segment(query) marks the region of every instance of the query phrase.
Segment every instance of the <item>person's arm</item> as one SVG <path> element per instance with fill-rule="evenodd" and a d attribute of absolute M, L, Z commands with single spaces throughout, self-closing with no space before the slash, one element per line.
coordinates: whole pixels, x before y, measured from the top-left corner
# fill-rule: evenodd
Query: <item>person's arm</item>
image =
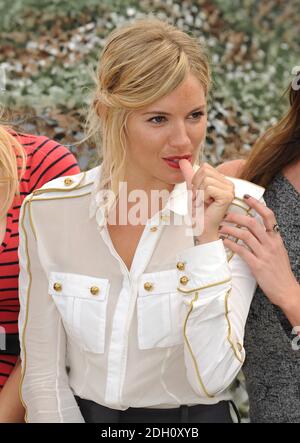
<path fill-rule="evenodd" d="M 178 254 L 178 290 L 181 294 L 186 308 L 183 331 L 184 335 L 184 353 L 187 376 L 191 386 L 200 398 L 211 398 L 228 388 L 240 370 L 245 358 L 245 352 L 243 346 L 245 324 L 256 285 L 256 281 L 246 263 L 238 256 L 228 258 L 223 243 L 218 234 L 219 226 L 226 212 L 237 209 L 248 214 L 247 205 L 242 205 L 239 199 L 234 202 L 240 194 L 240 188 L 249 188 L 250 184 L 246 184 L 237 182 L 238 191 L 232 180 L 228 180 L 211 166 L 204 164 L 195 174 L 188 162 L 183 163 L 179 162 L 189 190 L 203 190 L 204 215 L 203 231 L 194 236 L 194 246 Z M 197 198 L 192 201 L 192 210 L 197 206 Z M 263 193 L 263 187 L 259 192 Z"/>
<path fill-rule="evenodd" d="M 241 174 L 246 161 L 242 159 L 236 159 L 238 160 L 233 160 L 225 162 L 216 167 L 216 170 L 226 176 L 229 176 L 239 178 Z"/>
<path fill-rule="evenodd" d="M 42 264 L 43 256 L 43 246 L 38 244 L 38 234 L 35 223 L 34 199 L 30 204 L 30 196 L 28 196 L 22 206 L 20 218 L 20 239 L 19 254 L 20 270 L 19 285 L 20 307 L 19 326 L 21 350 L 22 369 L 21 386 L 21 398 L 26 410 L 25 421 L 30 422 L 84 422 L 84 421 L 68 382 L 68 376 L 66 372 L 66 336 L 60 315 L 52 299 L 48 294 L 48 278 Z M 30 214 L 29 205 L 31 205 Z"/>
<path fill-rule="evenodd" d="M 25 411 L 20 399 L 19 394 L 19 388 L 21 376 L 21 363 L 19 359 L 0 393 L 0 423 L 24 423 Z"/>
<path fill-rule="evenodd" d="M 238 244 L 229 239 L 224 238 L 224 244 L 243 259 L 247 263 L 261 288 L 270 301 L 282 309 L 292 326 L 300 326 L 300 287 L 291 269 L 289 258 L 283 242 L 279 232 L 274 231 L 273 227 L 276 223 L 275 216 L 271 209 L 266 207 L 254 198 L 249 196 L 244 199 L 249 206 L 257 211 L 260 215 L 264 223 L 263 227 L 257 221 L 238 214 L 229 214 L 225 219 L 225 221 L 238 225 L 234 227 L 227 225 L 222 226 L 220 230 L 220 234 L 225 235 L 229 235 L 244 242 Z M 248 249 L 244 247 L 248 245 Z"/>
<path fill-rule="evenodd" d="M 191 385 L 200 397 L 205 398 L 212 397 L 228 388 L 242 367 L 245 357 L 245 352 L 243 347 L 244 329 L 251 302 L 256 286 L 256 282 L 248 267 L 239 257 L 235 255 L 228 263 L 227 256 L 221 239 L 210 243 L 193 247 L 182 252 L 178 257 L 179 262 L 185 263 L 185 271 L 179 271 L 178 280 L 182 283 L 182 277 L 188 277 L 188 283 L 184 285 L 180 283 L 178 288 L 186 306 L 186 315 L 184 325 L 184 336 L 185 344 L 184 351 L 187 376 Z"/>
<path fill-rule="evenodd" d="M 295 333 L 300 334 L 300 286 L 296 280 L 290 282 L 292 283 L 287 288 L 285 294 L 287 295 L 286 299 L 281 302 L 279 306 L 282 310 L 288 319 L 291 324 L 295 329 Z"/>

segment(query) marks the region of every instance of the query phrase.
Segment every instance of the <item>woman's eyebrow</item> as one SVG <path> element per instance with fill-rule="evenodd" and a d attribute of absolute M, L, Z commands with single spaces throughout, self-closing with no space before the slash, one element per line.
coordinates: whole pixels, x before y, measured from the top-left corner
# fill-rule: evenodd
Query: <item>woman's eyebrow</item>
<path fill-rule="evenodd" d="M 149 111 L 142 114 L 143 115 L 152 114 L 167 115 L 171 115 L 171 114 L 164 111 L 156 110 L 152 110 L 154 111 Z M 195 108 L 189 112 L 188 113 L 188 114 L 201 110 L 203 110 L 207 107 L 204 105 L 198 106 L 200 107 Z"/>

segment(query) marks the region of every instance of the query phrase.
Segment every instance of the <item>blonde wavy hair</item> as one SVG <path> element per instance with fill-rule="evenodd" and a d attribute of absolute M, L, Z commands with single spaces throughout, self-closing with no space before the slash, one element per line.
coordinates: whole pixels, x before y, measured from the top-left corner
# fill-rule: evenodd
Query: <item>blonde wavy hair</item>
<path fill-rule="evenodd" d="M 19 183 L 26 169 L 26 154 L 24 149 L 18 140 L 17 137 L 12 135 L 13 131 L 11 128 L 0 123 L 0 185 L 4 187 L 5 199 L 0 210 L 0 219 L 4 218 L 13 202 L 15 196 L 20 194 L 19 189 Z"/>
<path fill-rule="evenodd" d="M 107 189 L 113 191 L 114 195 L 118 197 L 118 188 L 119 182 L 124 180 L 125 172 L 126 144 L 126 123 L 130 113 L 149 105 L 169 94 L 191 73 L 197 78 L 204 89 L 206 96 L 209 92 L 211 81 L 210 70 L 206 48 L 193 37 L 165 22 L 151 16 L 145 19 L 141 19 L 115 30 L 109 35 L 101 55 L 95 77 L 95 88 L 87 118 L 87 137 L 93 137 L 103 162 L 99 189 L 103 190 Z"/>

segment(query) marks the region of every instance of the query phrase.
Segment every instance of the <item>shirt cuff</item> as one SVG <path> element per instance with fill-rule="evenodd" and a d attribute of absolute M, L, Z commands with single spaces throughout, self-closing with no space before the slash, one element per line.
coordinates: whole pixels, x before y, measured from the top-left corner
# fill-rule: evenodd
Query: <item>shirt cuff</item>
<path fill-rule="evenodd" d="M 196 290 L 204 289 L 213 286 L 228 282 L 231 280 L 231 273 L 222 239 L 195 246 L 187 249 L 183 251 L 176 256 L 177 260 L 178 280 L 178 290 L 185 293 L 191 293 Z"/>

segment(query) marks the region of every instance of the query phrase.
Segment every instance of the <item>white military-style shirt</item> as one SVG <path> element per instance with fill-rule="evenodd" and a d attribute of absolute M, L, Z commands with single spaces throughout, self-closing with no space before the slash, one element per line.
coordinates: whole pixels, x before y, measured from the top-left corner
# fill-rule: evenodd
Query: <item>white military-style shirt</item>
<path fill-rule="evenodd" d="M 101 166 L 68 178 L 63 177 L 53 180 L 26 198 L 22 206 L 20 220 L 20 276 L 19 280 L 21 309 L 19 320 L 22 366 L 21 397 L 26 409 L 26 421 L 31 422 L 84 422 L 74 395 L 114 409 L 124 410 L 129 407 L 172 408 L 182 405 L 211 404 L 231 398 L 228 388 L 240 370 L 245 358 L 243 345 L 244 327 L 256 285 L 255 279 L 244 261 L 238 256 L 226 251 L 221 240 L 195 246 L 193 236 L 186 236 L 186 226 L 172 223 L 173 216 L 182 217 L 187 213 L 187 191 L 185 182 L 175 185 L 167 205 L 148 220 L 138 245 L 129 271 L 113 246 L 97 200 L 97 186 L 101 172 Z M 248 194 L 262 201 L 263 188 L 245 181 L 228 177 L 235 184 L 235 198 L 229 209 L 259 218 L 243 200 L 243 195 Z"/>

